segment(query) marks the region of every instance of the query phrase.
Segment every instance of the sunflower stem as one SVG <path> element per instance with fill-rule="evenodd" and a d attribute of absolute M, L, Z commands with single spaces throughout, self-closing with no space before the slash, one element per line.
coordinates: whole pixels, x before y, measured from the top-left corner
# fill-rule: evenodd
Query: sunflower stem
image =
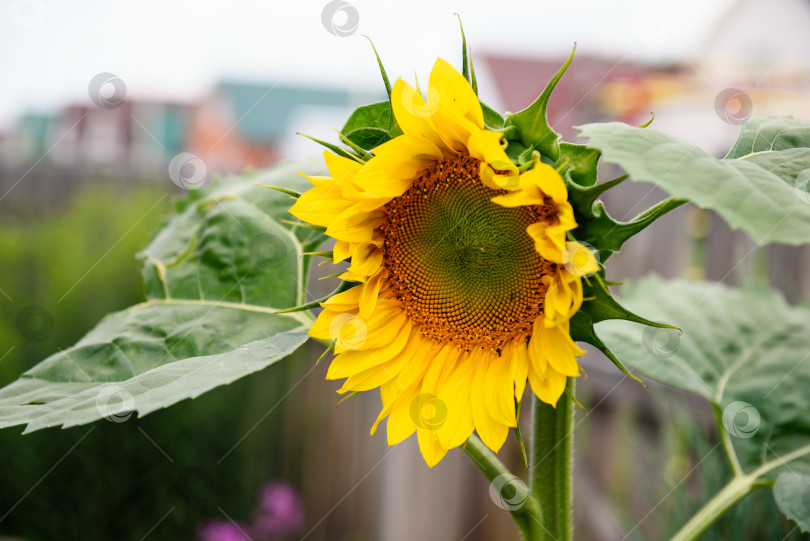
<path fill-rule="evenodd" d="M 743 498 L 757 488 L 770 488 L 774 482 L 757 479 L 755 474 L 735 477 L 694 515 L 671 539 L 671 541 L 695 541 L 722 515 Z"/>
<path fill-rule="evenodd" d="M 491 484 L 490 493 L 494 489 L 500 500 L 499 506 L 508 510 L 517 524 L 525 541 L 534 541 L 533 532 L 541 522 L 540 508 L 530 494 L 527 487 L 513 474 L 506 467 L 497 457 L 476 435 L 472 434 L 465 443 L 464 452 L 482 472 Z M 505 491 L 511 491 L 507 495 Z"/>
<path fill-rule="evenodd" d="M 534 395 L 531 473 L 531 495 L 543 511 L 543 521 L 533 532 L 532 541 L 571 541 L 573 537 L 572 524 L 573 507 L 572 492 L 572 468 L 574 404 L 570 397 L 574 392 L 574 378 L 568 378 L 565 392 L 560 398 L 555 408 L 541 401 Z"/>

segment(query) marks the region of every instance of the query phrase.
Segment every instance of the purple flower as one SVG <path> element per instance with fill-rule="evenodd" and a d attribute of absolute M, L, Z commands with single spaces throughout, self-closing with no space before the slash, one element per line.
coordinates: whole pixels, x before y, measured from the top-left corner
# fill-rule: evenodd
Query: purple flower
<path fill-rule="evenodd" d="M 253 515 L 253 529 L 258 539 L 276 539 L 291 536 L 301 530 L 304 524 L 304 512 L 302 499 L 296 490 L 286 482 L 270 482 L 263 487 Z"/>
<path fill-rule="evenodd" d="M 250 537 L 248 534 L 249 526 L 243 523 L 233 523 L 229 521 L 223 521 L 211 521 L 204 524 L 198 531 L 197 537 L 198 541 L 250 541 Z"/>

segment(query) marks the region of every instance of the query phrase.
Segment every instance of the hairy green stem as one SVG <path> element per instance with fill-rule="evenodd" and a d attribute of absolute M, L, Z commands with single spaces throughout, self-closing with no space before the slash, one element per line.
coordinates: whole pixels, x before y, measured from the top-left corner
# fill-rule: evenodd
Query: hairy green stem
<path fill-rule="evenodd" d="M 775 483 L 774 479 L 763 478 L 765 474 L 792 461 L 810 454 L 810 445 L 802 447 L 775 459 L 763 464 L 749 474 L 744 474 L 735 452 L 731 441 L 721 428 L 721 440 L 734 473 L 732 480 L 694 515 L 676 534 L 670 541 L 689 541 L 698 539 L 717 519 L 749 493 L 758 488 L 772 488 Z M 718 415 L 718 425 L 722 422 Z"/>
<path fill-rule="evenodd" d="M 722 515 L 729 509 L 756 488 L 765 488 L 773 485 L 773 481 L 759 479 L 753 474 L 741 476 L 736 476 L 706 504 L 672 537 L 670 541 L 692 541 L 697 539 Z"/>
<path fill-rule="evenodd" d="M 521 531 L 524 539 L 528 541 L 534 540 L 531 534 L 531 525 L 540 523 L 540 511 L 538 506 L 531 496 L 525 484 L 516 476 L 510 472 L 491 450 L 487 448 L 474 433 L 468 439 L 464 448 L 466 454 L 484 474 L 491 484 L 491 492 L 494 491 L 499 500 L 496 504 L 510 512 Z"/>
<path fill-rule="evenodd" d="M 723 428 L 722 415 L 722 409 L 715 403 L 714 408 L 717 425 L 722 444 L 734 476 L 739 477 L 743 476 L 744 474 L 732 442 L 730 433 Z"/>
<path fill-rule="evenodd" d="M 553 541 L 571 541 L 573 536 L 572 529 L 573 502 L 572 497 L 572 467 L 574 403 L 571 399 L 574 391 L 574 378 L 568 378 L 566 392 L 560 398 L 555 409 L 534 397 L 531 472 L 531 494 L 543 511 L 543 520 L 532 532 L 532 540 Z"/>

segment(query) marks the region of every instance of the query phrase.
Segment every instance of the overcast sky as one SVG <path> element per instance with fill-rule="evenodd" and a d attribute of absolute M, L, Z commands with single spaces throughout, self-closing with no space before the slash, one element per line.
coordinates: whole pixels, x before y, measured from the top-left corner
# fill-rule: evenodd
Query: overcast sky
<path fill-rule="evenodd" d="M 734 0 L 685 0 L 660 4 L 643 0 L 511 1 L 447 1 L 425 0 L 392 1 L 352 0 L 334 15 L 335 26 L 330 33 L 321 19 L 327 0 L 279 1 L 236 0 L 220 1 L 143 0 L 128 2 L 93 0 L 2 0 L 6 7 L 0 13 L 0 128 L 6 127 L 25 109 L 48 110 L 74 101 L 88 101 L 88 83 L 98 72 L 111 72 L 125 81 L 129 98 L 191 99 L 206 91 L 222 77 L 237 77 L 257 80 L 303 82 L 322 80 L 331 84 L 379 88 L 379 76 L 363 33 L 372 36 L 392 78 L 400 75 L 411 79 L 414 72 L 425 78 L 437 55 L 457 62 L 460 40 L 454 11 L 461 13 L 468 39 L 474 51 L 496 51 L 531 56 L 559 56 L 568 52 L 576 40 L 579 54 L 675 59 L 695 54 L 712 28 Z"/>

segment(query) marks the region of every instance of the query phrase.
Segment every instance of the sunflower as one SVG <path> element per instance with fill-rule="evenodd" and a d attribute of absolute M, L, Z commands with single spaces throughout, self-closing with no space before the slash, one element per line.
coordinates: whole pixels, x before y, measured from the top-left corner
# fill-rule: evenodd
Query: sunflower
<path fill-rule="evenodd" d="M 569 378 L 581 375 L 577 357 L 584 353 L 569 336 L 569 321 L 583 303 L 582 277 L 599 269 L 589 249 L 569 238 L 577 226 L 565 183 L 554 168 L 536 159 L 518 168 L 509 159 L 502 133 L 486 129 L 481 105 L 469 82 L 447 62 L 438 58 L 430 74 L 427 99 L 400 78 L 391 91 L 392 112 L 403 133 L 373 149 L 373 157 L 364 162 L 325 152 L 325 160 L 332 177 L 307 176 L 314 187 L 300 196 L 290 212 L 297 218 L 326 228 L 326 234 L 335 239 L 333 262 L 350 261 L 342 279 L 359 284 L 327 299 L 309 335 L 334 342 L 335 353 L 326 379 L 345 379 L 340 394 L 380 389 L 382 409 L 370 432 L 386 417 L 388 442 L 392 446 L 416 432 L 420 449 L 429 467 L 438 463 L 449 450 L 463 444 L 474 430 L 495 453 L 502 447 L 510 427 L 517 426 L 517 412 L 527 381 L 539 399 L 555 406 Z"/>

